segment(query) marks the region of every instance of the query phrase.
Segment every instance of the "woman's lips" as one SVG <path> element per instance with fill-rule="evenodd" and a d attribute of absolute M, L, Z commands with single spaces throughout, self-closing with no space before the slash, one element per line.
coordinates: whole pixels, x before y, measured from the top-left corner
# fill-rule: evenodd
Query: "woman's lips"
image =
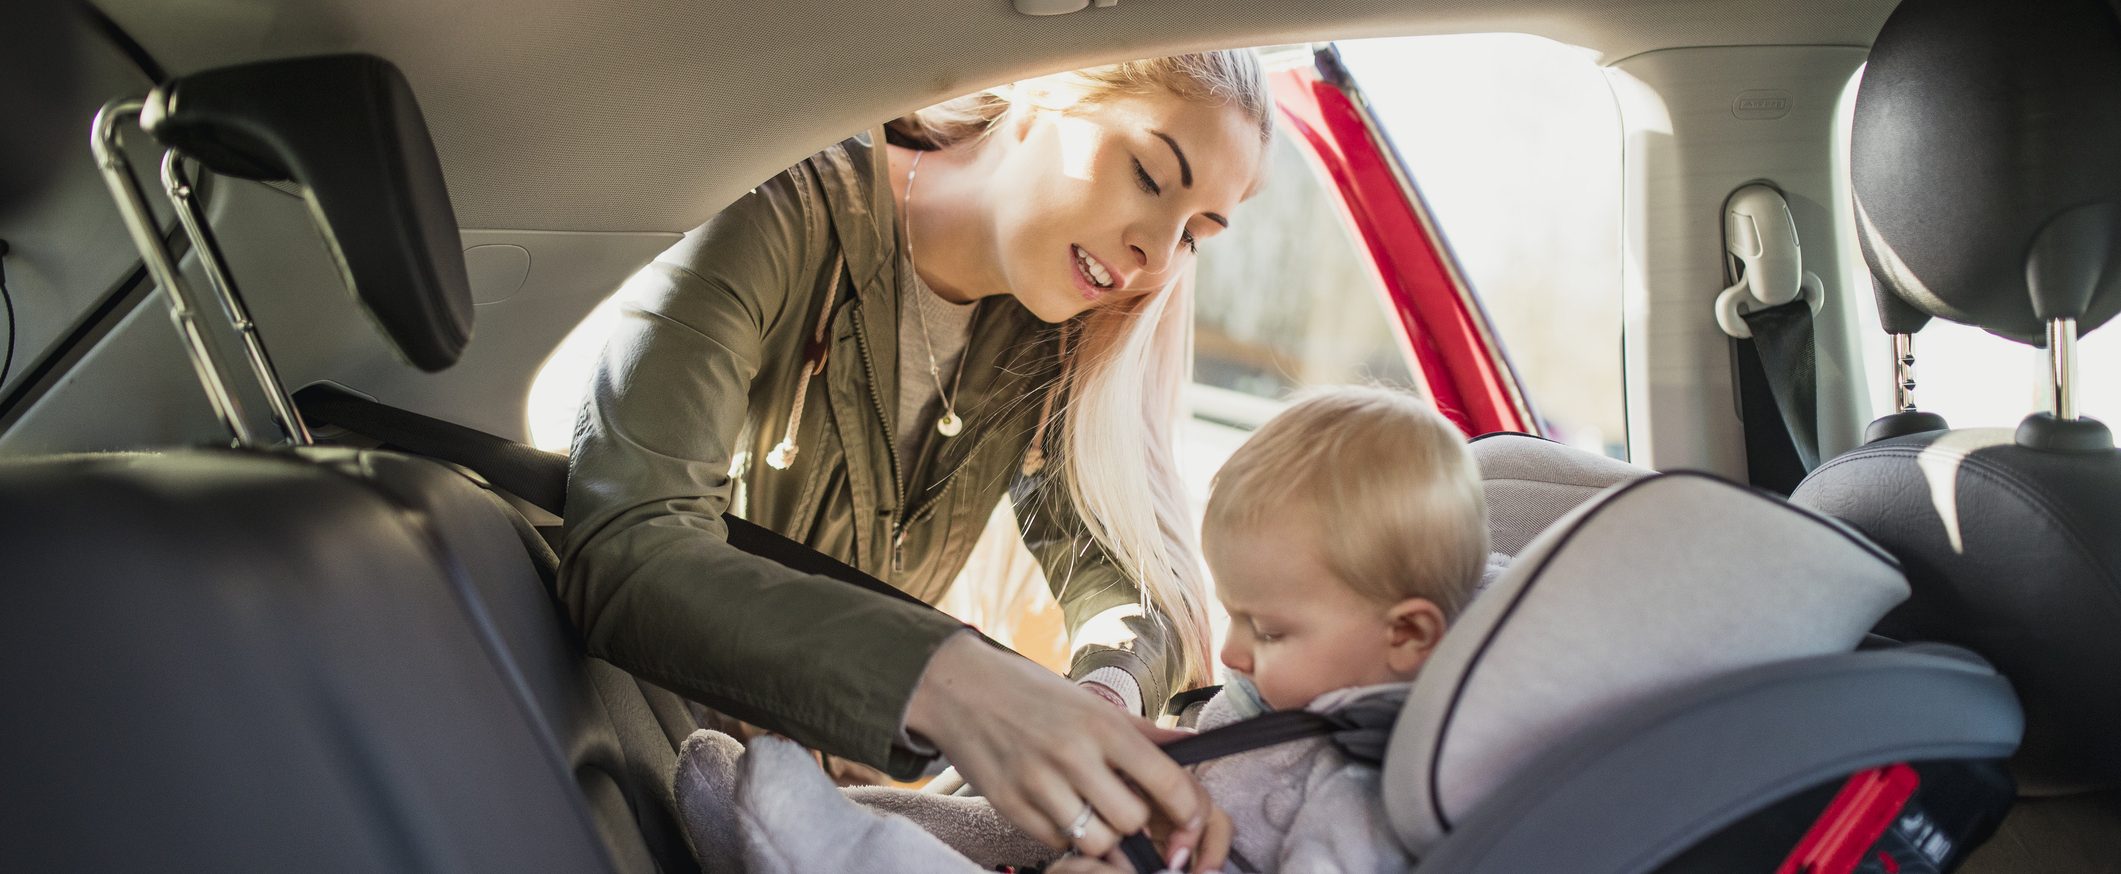
<path fill-rule="evenodd" d="M 1082 260 L 1087 257 L 1110 275 L 1110 269 L 1079 246 L 1071 245 L 1068 254 L 1069 263 L 1079 295 L 1087 301 L 1095 301 L 1113 289 L 1108 286 L 1100 286 Z"/>

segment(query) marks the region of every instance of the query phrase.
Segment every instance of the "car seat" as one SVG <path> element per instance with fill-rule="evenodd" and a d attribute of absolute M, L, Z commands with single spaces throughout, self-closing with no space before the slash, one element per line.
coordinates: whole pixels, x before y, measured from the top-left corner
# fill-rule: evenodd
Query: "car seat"
<path fill-rule="evenodd" d="M 1967 871 L 2113 871 L 2121 840 L 2121 706 L 2110 678 L 2121 658 L 2121 465 L 2109 429 L 2073 410 L 2078 380 L 2073 360 L 2075 341 L 2121 311 L 2121 139 L 2121 15 L 2099 0 L 1993 3 L 1980 0 L 1908 0 L 1884 24 L 1857 95 L 1851 165 L 1860 237 L 1890 331 L 1898 313 L 1951 320 L 2049 350 L 2051 406 L 2010 429 L 1873 429 L 1874 441 L 1824 463 L 1793 493 L 1793 500 L 1846 520 L 1901 559 L 1913 593 L 1877 630 L 1901 639 L 1949 642 L 1978 652 L 2012 681 L 2025 707 L 2026 741 L 2009 764 L 2023 795 L 1997 840 L 1967 866 Z"/>
<path fill-rule="evenodd" d="M 193 343 L 193 361 L 239 447 L 34 458 L 0 463 L 0 551 L 9 557 L 0 671 L 13 695 L 0 778 L 24 804 L 0 831 L 12 861 L 28 869 L 445 870 L 685 871 L 695 868 L 666 789 L 677 745 L 698 724 L 694 706 L 590 658 L 548 594 L 554 558 L 530 526 L 477 478 L 451 466 L 389 452 L 309 446 L 255 333 L 234 344 Z M 217 303 L 189 294 L 114 140 L 136 113 L 158 139 L 223 174 L 301 183 L 356 299 L 409 362 L 432 371 L 452 364 L 468 344 L 473 311 L 448 196 L 416 102 L 396 68 L 368 55 L 272 61 L 178 77 L 142 100 L 114 101 L 97 121 L 107 176 L 188 338 Z M 224 308 L 242 324 L 242 302 L 188 193 L 173 196 Z M 263 392 L 285 445 L 275 447 L 239 403 Z M 244 387 L 221 352 L 239 348 L 257 384 Z"/>

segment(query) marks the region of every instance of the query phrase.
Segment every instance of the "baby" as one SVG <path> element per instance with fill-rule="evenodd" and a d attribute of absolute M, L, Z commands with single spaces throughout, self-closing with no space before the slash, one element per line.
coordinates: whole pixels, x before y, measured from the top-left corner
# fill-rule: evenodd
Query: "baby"
<path fill-rule="evenodd" d="M 1310 395 L 1270 421 L 1234 453 L 1212 482 L 1202 544 L 1230 625 L 1221 655 L 1230 679 L 1200 715 L 1202 730 L 1282 709 L 1333 710 L 1383 700 L 1394 707 L 1492 564 L 1479 474 L 1456 428 L 1416 396 L 1381 389 L 1335 388 Z M 686 743 L 676 780 L 680 807 L 706 870 L 763 872 L 974 871 L 1049 863 L 1055 853 L 1012 828 L 979 799 L 883 789 L 837 791 L 793 744 L 763 739 L 747 755 L 728 737 L 702 731 Z M 1315 738 L 1233 755 L 1196 766 L 1196 776 L 1233 822 L 1230 869 L 1242 871 L 1406 871 L 1413 866 L 1388 831 L 1375 764 L 1353 758 L 1327 739 Z"/>

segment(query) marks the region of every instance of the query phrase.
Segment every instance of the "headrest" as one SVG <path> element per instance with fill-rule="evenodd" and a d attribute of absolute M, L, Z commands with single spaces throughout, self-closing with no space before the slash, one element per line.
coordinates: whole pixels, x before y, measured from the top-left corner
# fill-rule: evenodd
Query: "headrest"
<path fill-rule="evenodd" d="M 1652 474 L 1651 470 L 1538 437 L 1514 432 L 1497 432 L 1474 437 L 1469 447 L 1482 475 L 1493 551 L 1516 556 L 1530 541 L 1564 515 L 1610 486 Z"/>
<path fill-rule="evenodd" d="M 1387 751 L 1384 802 L 1393 827 L 1408 850 L 1420 856 L 1526 763 L 1590 721 L 1656 700 L 1675 690 L 1727 672 L 1797 657 L 1850 651 L 1907 590 L 1893 559 L 1853 531 L 1773 497 L 1699 473 L 1653 475 L 1616 487 L 1568 514 L 1529 545 L 1500 580 L 1460 616 L 1417 679 Z"/>
<path fill-rule="evenodd" d="M 15 0 L 8 5 L 6 28 L 0 28 L 0 107 L 6 107 L 7 136 L 0 136 L 0 220 L 27 206 L 59 175 L 55 171 L 78 147 L 84 127 L 78 100 L 84 93 L 76 8 L 63 0 Z"/>
<path fill-rule="evenodd" d="M 2065 455 L 2022 448 L 2007 429 L 1973 429 L 1910 436 L 1859 447 L 1822 465 L 1792 495 L 1793 502 L 1843 518 L 1902 560 L 1912 595 L 1879 624 L 1879 633 L 1905 640 L 1946 642 L 1973 649 L 1993 663 L 2017 688 L 2026 714 L 2025 742 L 2011 765 L 2024 794 L 2043 795 L 2121 788 L 2121 697 L 2113 693 L 2113 679 L 2121 667 L 2121 528 L 2121 451 Z"/>
<path fill-rule="evenodd" d="M 1920 313 L 1980 327 L 2026 343 L 2043 344 L 2047 320 L 2075 317 L 2081 335 L 2121 311 L 2121 163 L 2113 158 L 2121 149 L 2121 20 L 2104 0 L 1905 0 L 1888 19 L 1873 45 L 1856 100 L 1851 162 L 1859 235 L 1866 259 L 1880 286 Z M 1887 305 L 1883 313 L 1888 331 L 1907 327 Z"/>
<path fill-rule="evenodd" d="M 262 181 L 292 181 L 306 188 L 312 211 L 349 288 L 410 363 L 433 372 L 453 365 L 471 339 L 473 307 L 457 223 L 423 116 L 403 75 L 389 62 L 371 55 L 349 54 L 261 62 L 206 71 L 174 79 L 150 93 L 140 124 L 154 136 L 220 174 Z"/>

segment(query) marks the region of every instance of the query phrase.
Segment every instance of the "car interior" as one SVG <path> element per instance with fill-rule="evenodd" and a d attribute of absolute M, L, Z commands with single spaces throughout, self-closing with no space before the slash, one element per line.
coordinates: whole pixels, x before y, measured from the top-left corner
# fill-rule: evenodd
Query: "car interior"
<path fill-rule="evenodd" d="M 851 133 L 961 92 L 1042 73 L 1171 52 L 1413 34 L 1528 32 L 1594 52 L 1625 118 L 1627 461 L 1519 432 L 1475 435 L 1495 549 L 1511 557 L 1418 678 L 1383 754 L 1384 807 L 1418 872 L 2121 871 L 2121 706 L 2103 679 L 2121 662 L 2121 459 L 2108 428 L 2077 409 L 2077 342 L 2121 311 L 2121 11 L 2101 0 L 1791 0 L 1257 3 L 912 0 L 884 7 L 642 4 L 34 1 L 17 11 L 0 69 L 50 85 L 0 105 L 19 142 L 0 152 L 0 286 L 9 296 L 8 371 L 0 369 L 0 669 L 13 696 L 0 783 L 14 800 L 1 854 L 19 869 L 699 871 L 670 794 L 677 753 L 704 707 L 591 656 L 553 595 L 567 458 L 528 446 L 525 397 L 552 349 L 633 271 L 762 179 Z M 2044 351 L 2047 403 L 2013 429 L 1957 428 L 1914 405 L 1912 338 L 1934 320 L 1970 325 Z M 1814 347 L 1745 378 L 1727 334 L 1773 331 L 1752 309 L 1796 301 L 1819 326 Z M 1786 488 L 1765 488 L 1749 416 L 1817 420 Z M 732 516 L 738 547 L 895 598 L 903 592 Z M 1870 417 L 1855 328 L 1865 307 L 1896 344 L 1895 407 Z M 1773 261 L 1782 230 L 1807 236 L 1801 266 Z M 1749 377 L 1772 384 L 1781 413 L 1740 400 Z M 1831 110 L 1861 68 L 1847 129 Z M 1788 408 L 1792 380 L 1816 396 Z"/>

